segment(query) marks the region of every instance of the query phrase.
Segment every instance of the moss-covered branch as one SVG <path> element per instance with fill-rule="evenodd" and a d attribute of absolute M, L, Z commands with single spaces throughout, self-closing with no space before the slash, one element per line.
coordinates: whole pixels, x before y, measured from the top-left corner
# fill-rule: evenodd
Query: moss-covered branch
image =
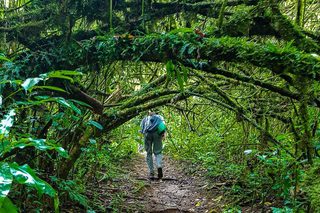
<path fill-rule="evenodd" d="M 136 38 L 132 40 L 128 39 L 122 39 L 116 40 L 112 38 L 103 37 L 99 37 L 100 41 L 104 43 L 106 47 L 115 47 L 106 49 L 99 48 L 100 57 L 104 54 L 105 60 L 130 60 L 153 61 L 159 62 L 171 59 L 176 60 L 183 61 L 184 59 L 205 60 L 213 62 L 220 61 L 242 63 L 250 63 L 255 66 L 269 69 L 277 75 L 288 73 L 305 76 L 311 79 L 320 79 L 320 63 L 319 59 L 311 54 L 306 54 L 291 46 L 279 47 L 273 44 L 257 44 L 244 39 L 226 37 L 224 38 L 210 38 L 197 41 L 197 35 L 190 34 L 182 36 L 170 34 L 166 35 L 155 35 Z"/>
<path fill-rule="evenodd" d="M 246 83 L 261 87 L 262 88 L 266 89 L 272 92 L 274 92 L 286 97 L 292 98 L 298 100 L 300 99 L 300 94 L 298 93 L 292 92 L 284 88 L 279 87 L 274 85 L 270 83 L 264 82 L 255 78 L 239 74 L 238 73 L 225 70 L 206 63 L 200 63 L 202 64 L 194 63 L 187 63 L 187 62 L 183 64 L 185 64 L 194 69 L 197 69 L 205 72 L 208 73 L 216 75 L 220 75 Z"/>

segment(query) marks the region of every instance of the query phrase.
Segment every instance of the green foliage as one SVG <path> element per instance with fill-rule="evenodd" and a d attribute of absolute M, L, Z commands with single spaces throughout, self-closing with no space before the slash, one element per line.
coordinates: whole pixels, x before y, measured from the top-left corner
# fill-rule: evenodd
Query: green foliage
<path fill-rule="evenodd" d="M 16 213 L 18 212 L 17 208 L 7 196 L 2 203 L 0 207 L 0 213 Z"/>
<path fill-rule="evenodd" d="M 58 87 L 44 85 L 38 86 L 40 82 L 44 83 L 53 78 L 58 78 L 74 82 L 74 79 L 67 76 L 78 76 L 79 72 L 64 70 L 60 71 L 56 71 L 41 75 L 41 77 L 31 78 L 24 80 L 6 79 L 1 82 L 1 86 L 10 92 L 5 98 L 1 100 L 2 107 L 1 112 L 6 112 L 0 122 L 0 137 L 1 147 L 0 156 L 2 160 L 0 163 L 0 179 L 3 179 L 0 189 L 0 211 L 15 212 L 18 210 L 7 196 L 12 190 L 12 184 L 19 184 L 25 185 L 31 189 L 35 189 L 39 197 L 45 194 L 53 198 L 54 204 L 52 208 L 55 212 L 59 212 L 59 203 L 58 192 L 52 188 L 50 184 L 38 177 L 37 172 L 31 168 L 28 164 L 20 165 L 16 162 L 12 161 L 11 155 L 21 152 L 27 148 L 34 148 L 40 152 L 49 152 L 54 151 L 64 158 L 68 158 L 68 154 L 66 150 L 59 145 L 55 140 L 40 139 L 36 138 L 35 132 L 28 134 L 20 131 L 19 123 L 14 124 L 19 118 L 24 110 L 28 108 L 43 106 L 49 103 L 56 103 L 69 109 L 78 114 L 82 112 L 70 101 L 60 97 L 36 96 L 33 90 L 52 90 L 62 92 L 66 92 Z M 11 66 L 14 66 L 13 62 L 6 60 Z M 29 93 L 23 93 L 22 90 Z M 19 96 L 19 100 L 15 99 Z"/>
<path fill-rule="evenodd" d="M 320 210 L 320 182 L 319 178 L 320 172 L 320 161 L 318 158 L 310 169 L 305 175 L 304 177 L 305 179 L 303 186 L 310 200 L 311 205 L 314 212 L 319 212 Z"/>
<path fill-rule="evenodd" d="M 66 150 L 54 143 L 56 141 L 47 141 L 44 139 L 21 138 L 17 141 L 16 141 L 14 137 L 11 141 L 7 140 L 3 140 L 2 145 L 3 150 L 2 151 L 0 155 L 1 156 L 2 156 L 16 148 L 18 148 L 22 149 L 26 147 L 33 147 L 39 150 L 43 151 L 52 150 L 56 151 L 59 155 L 65 158 L 69 157 L 68 156 L 68 152 L 67 154 Z"/>
<path fill-rule="evenodd" d="M 244 170 L 246 178 L 242 180 L 248 180 L 243 184 L 246 184 L 247 192 L 253 196 L 253 199 L 257 199 L 259 197 L 263 200 L 269 199 L 266 197 L 272 191 L 274 195 L 284 200 L 284 205 L 290 205 L 294 204 L 293 198 L 291 193 L 296 186 L 295 184 L 301 181 L 302 173 L 301 175 L 302 170 L 298 169 L 295 165 L 294 159 L 284 153 L 280 153 L 276 150 L 273 152 L 251 153 L 249 157 L 251 163 L 250 168 L 250 172 Z"/>
<path fill-rule="evenodd" d="M 0 189 L 1 191 L 0 203 L 0 207 L 4 208 L 8 208 L 8 206 L 9 205 L 5 203 L 10 201 L 6 199 L 11 187 L 13 180 L 20 184 L 25 184 L 30 187 L 35 188 L 37 192 L 41 195 L 46 194 L 54 198 L 55 206 L 57 206 L 59 201 L 58 201 L 56 193 L 57 193 L 49 184 L 38 177 L 37 176 L 33 170 L 26 164 L 20 167 L 17 163 L 13 162 L 15 163 L 1 163 L 0 172 L 0 176 L 2 180 L 3 178 L 3 184 Z M 12 202 L 9 206 L 13 206 Z M 56 209 L 56 213 L 60 210 Z"/>
<path fill-rule="evenodd" d="M 57 177 L 53 176 L 51 176 L 51 179 L 57 187 L 57 188 L 59 191 L 59 195 L 60 197 L 64 197 L 82 205 L 83 207 L 88 208 L 89 208 L 88 199 L 84 193 L 85 191 L 83 187 L 83 183 L 74 181 L 72 180 L 66 180 L 58 179 Z"/>

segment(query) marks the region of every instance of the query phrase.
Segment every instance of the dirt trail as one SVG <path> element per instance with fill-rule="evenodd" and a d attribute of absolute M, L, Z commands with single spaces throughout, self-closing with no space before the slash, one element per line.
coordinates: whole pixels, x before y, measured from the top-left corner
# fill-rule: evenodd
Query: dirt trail
<path fill-rule="evenodd" d="M 204 180 L 186 174 L 178 163 L 166 157 L 164 159 L 164 166 L 163 170 L 164 176 L 163 180 L 149 180 L 147 176 L 148 172 L 146 163 L 145 162 L 145 156 L 141 154 L 133 159 L 127 167 L 129 178 L 134 179 L 138 181 L 142 181 L 144 185 L 138 194 L 135 189 L 133 194 L 130 193 L 125 196 L 125 205 L 130 211 L 128 212 L 153 212 L 151 213 L 162 212 L 170 213 L 179 212 L 220 212 L 214 204 L 220 196 L 217 195 L 215 198 L 208 198 L 208 194 L 206 190 L 206 184 Z"/>

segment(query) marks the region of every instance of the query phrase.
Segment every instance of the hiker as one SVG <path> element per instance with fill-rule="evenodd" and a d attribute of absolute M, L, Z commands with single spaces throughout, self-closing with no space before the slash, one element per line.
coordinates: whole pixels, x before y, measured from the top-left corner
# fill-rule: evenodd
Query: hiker
<path fill-rule="evenodd" d="M 162 141 L 165 136 L 166 129 L 163 117 L 153 112 L 149 111 L 147 116 L 141 121 L 141 131 L 140 131 L 144 136 L 144 146 L 147 153 L 146 160 L 149 170 L 149 174 L 151 179 L 154 178 L 154 173 L 153 158 L 152 154 L 154 153 L 156 161 L 156 165 L 158 173 L 158 179 L 162 179 L 163 175 L 162 166 L 162 148 L 163 150 Z"/>

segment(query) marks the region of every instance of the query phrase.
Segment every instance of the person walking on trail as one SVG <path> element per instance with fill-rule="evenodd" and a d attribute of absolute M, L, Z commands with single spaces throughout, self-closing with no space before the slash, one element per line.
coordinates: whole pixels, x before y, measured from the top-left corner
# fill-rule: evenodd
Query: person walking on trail
<path fill-rule="evenodd" d="M 162 179 L 163 175 L 162 166 L 162 157 L 163 159 L 162 151 L 163 147 L 162 142 L 165 136 L 166 128 L 163 117 L 153 112 L 149 111 L 147 116 L 141 121 L 141 131 L 140 131 L 144 136 L 144 143 L 145 149 L 147 153 L 146 160 L 148 166 L 150 178 L 154 178 L 153 152 L 154 153 L 156 162 L 156 165 L 158 173 L 158 179 Z"/>

